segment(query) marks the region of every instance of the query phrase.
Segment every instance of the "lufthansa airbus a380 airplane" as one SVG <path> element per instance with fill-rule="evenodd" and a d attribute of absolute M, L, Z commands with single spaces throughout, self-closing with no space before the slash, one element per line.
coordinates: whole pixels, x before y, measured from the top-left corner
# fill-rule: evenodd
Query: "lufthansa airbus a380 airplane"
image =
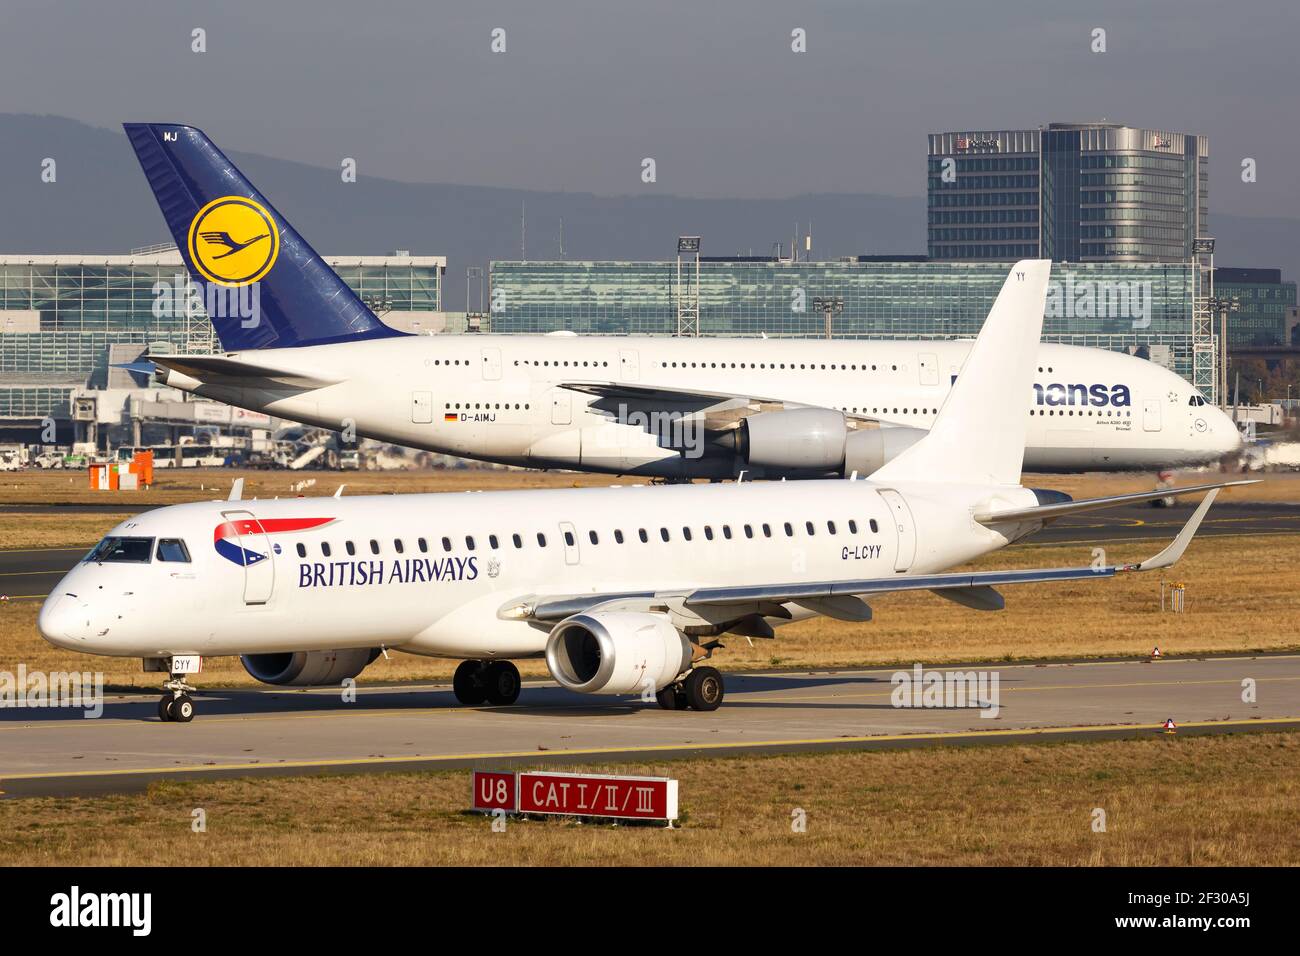
<path fill-rule="evenodd" d="M 152 355 L 137 368 L 180 390 L 289 419 L 412 447 L 497 463 L 665 478 L 798 477 L 869 474 L 916 442 L 933 425 L 972 346 L 969 341 L 899 341 L 472 335 L 411 336 L 385 326 L 199 129 L 181 125 L 126 124 L 126 132 L 226 351 L 223 355 Z M 1031 383 L 1005 400 L 1027 421 L 1025 464 L 1029 470 L 1152 470 L 1214 462 L 1241 445 L 1234 423 L 1175 373 L 1148 361 L 1101 349 L 1037 344 Z"/>
<path fill-rule="evenodd" d="M 578 693 L 655 696 L 664 708 L 715 709 L 723 698 L 723 678 L 707 661 L 727 634 L 769 638 L 780 624 L 817 615 L 866 623 L 873 593 L 924 589 L 976 610 L 1002 609 L 998 586 L 1040 581 L 1087 580 L 1170 566 L 1181 556 L 1215 496 L 1222 483 L 1191 488 L 1210 491 L 1174 542 L 1152 559 L 1133 565 L 954 573 L 946 571 L 1026 536 L 1057 516 L 1165 495 L 1161 492 L 1075 502 L 1064 495 L 1019 486 L 1028 421 L 1019 401 L 1033 380 L 1050 262 L 1025 260 L 1014 267 L 931 430 L 867 480 L 831 480 L 191 503 L 154 510 L 119 524 L 51 593 L 39 613 L 39 630 L 54 645 L 94 654 L 142 657 L 150 668 L 171 672 L 158 708 L 161 720 L 189 721 L 195 710 L 187 675 L 201 656 L 240 655 L 249 674 L 270 684 L 333 684 L 358 674 L 385 649 L 464 660 L 455 674 L 455 694 L 466 705 L 514 703 L 521 688 L 512 658 L 544 657 L 555 681 Z"/>

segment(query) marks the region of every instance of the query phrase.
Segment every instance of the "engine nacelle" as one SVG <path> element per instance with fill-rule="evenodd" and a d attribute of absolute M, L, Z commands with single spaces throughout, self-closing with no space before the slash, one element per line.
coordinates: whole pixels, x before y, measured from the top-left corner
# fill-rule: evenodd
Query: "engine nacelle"
<path fill-rule="evenodd" d="M 304 686 L 335 685 L 348 678 L 354 678 L 382 653 L 379 649 L 357 648 L 337 650 L 257 654 L 241 656 L 241 661 L 247 672 L 260 682 L 281 686 Z"/>
<path fill-rule="evenodd" d="M 546 645 L 546 659 L 551 675 L 565 688 L 581 693 L 618 695 L 641 692 L 648 688 L 657 691 L 668 685 L 692 664 L 692 644 L 664 615 L 645 612 L 610 611 L 577 614 L 562 621 L 552 630 Z"/>
<path fill-rule="evenodd" d="M 741 421 L 737 440 L 739 453 L 748 464 L 765 468 L 821 471 L 838 470 L 844 461 L 846 439 L 848 431 L 844 415 L 837 410 L 821 408 L 796 408 L 747 416 Z"/>
<path fill-rule="evenodd" d="M 886 426 L 884 427 L 859 429 L 850 433 L 847 439 L 843 471 L 846 476 L 856 471 L 861 477 L 866 477 L 910 447 L 927 434 L 926 430 L 903 426 Z"/>

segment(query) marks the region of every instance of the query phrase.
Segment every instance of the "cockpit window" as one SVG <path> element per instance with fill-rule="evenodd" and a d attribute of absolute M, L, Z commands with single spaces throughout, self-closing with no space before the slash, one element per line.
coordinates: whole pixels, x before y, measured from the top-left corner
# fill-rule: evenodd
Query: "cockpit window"
<path fill-rule="evenodd" d="M 86 557 L 85 561 L 127 563 L 150 563 L 154 540 L 150 537 L 122 537 L 110 536 L 103 539 Z"/>
<path fill-rule="evenodd" d="M 1203 406 L 1207 404 L 1206 400 L 1200 394 L 1193 393 L 1189 398 L 1188 405 L 1195 407 Z"/>
<path fill-rule="evenodd" d="M 190 563 L 190 557 L 185 543 L 180 539 L 159 539 L 156 555 L 159 562 L 173 562 Z"/>

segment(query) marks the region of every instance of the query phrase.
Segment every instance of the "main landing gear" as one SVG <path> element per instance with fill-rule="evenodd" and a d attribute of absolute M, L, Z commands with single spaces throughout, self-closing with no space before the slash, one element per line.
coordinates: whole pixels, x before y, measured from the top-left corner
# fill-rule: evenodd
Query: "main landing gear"
<path fill-rule="evenodd" d="M 702 666 L 691 669 L 684 680 L 669 685 L 656 693 L 656 699 L 662 708 L 668 710 L 683 710 L 688 708 L 700 711 L 713 711 L 718 708 L 724 698 L 724 685 L 721 673 L 717 669 L 710 666 Z"/>
<path fill-rule="evenodd" d="M 516 703 L 521 691 L 521 679 L 517 667 L 510 661 L 500 660 L 487 662 L 478 660 L 466 660 L 457 667 L 453 680 L 453 690 L 458 701 L 465 706 L 478 706 L 486 702 L 495 706 L 507 706 Z"/>
<path fill-rule="evenodd" d="M 196 688 L 184 681 L 185 674 L 172 674 L 167 682 L 163 685 L 165 692 L 159 701 L 158 710 L 160 722 L 189 722 L 194 718 L 195 706 L 189 692 L 194 692 Z"/>

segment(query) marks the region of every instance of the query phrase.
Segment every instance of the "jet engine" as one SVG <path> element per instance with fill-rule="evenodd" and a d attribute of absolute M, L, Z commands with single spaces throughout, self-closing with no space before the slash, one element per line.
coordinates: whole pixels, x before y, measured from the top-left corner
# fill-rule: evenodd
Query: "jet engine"
<path fill-rule="evenodd" d="M 304 686 L 335 685 L 345 679 L 355 677 L 382 653 L 379 649 L 357 648 L 351 649 L 242 655 L 241 661 L 246 671 L 253 677 L 263 683 L 282 686 Z"/>
<path fill-rule="evenodd" d="M 926 434 L 925 430 L 902 426 L 887 426 L 850 429 L 844 414 L 834 409 L 818 408 L 798 408 L 756 414 L 742 419 L 734 438 L 734 449 L 747 464 L 774 472 L 789 471 L 848 474 L 855 471 L 864 476 L 873 472 Z"/>
<path fill-rule="evenodd" d="M 565 688 L 582 693 L 616 695 L 660 690 L 689 668 L 692 661 L 692 645 L 664 615 L 644 612 L 620 611 L 598 612 L 576 614 L 556 624 L 547 641 L 545 655 L 550 674 Z"/>
<path fill-rule="evenodd" d="M 926 430 L 903 426 L 885 426 L 877 428 L 858 429 L 849 433 L 846 442 L 843 474 L 848 475 L 856 471 L 861 476 L 866 477 L 910 447 L 927 434 Z"/>

